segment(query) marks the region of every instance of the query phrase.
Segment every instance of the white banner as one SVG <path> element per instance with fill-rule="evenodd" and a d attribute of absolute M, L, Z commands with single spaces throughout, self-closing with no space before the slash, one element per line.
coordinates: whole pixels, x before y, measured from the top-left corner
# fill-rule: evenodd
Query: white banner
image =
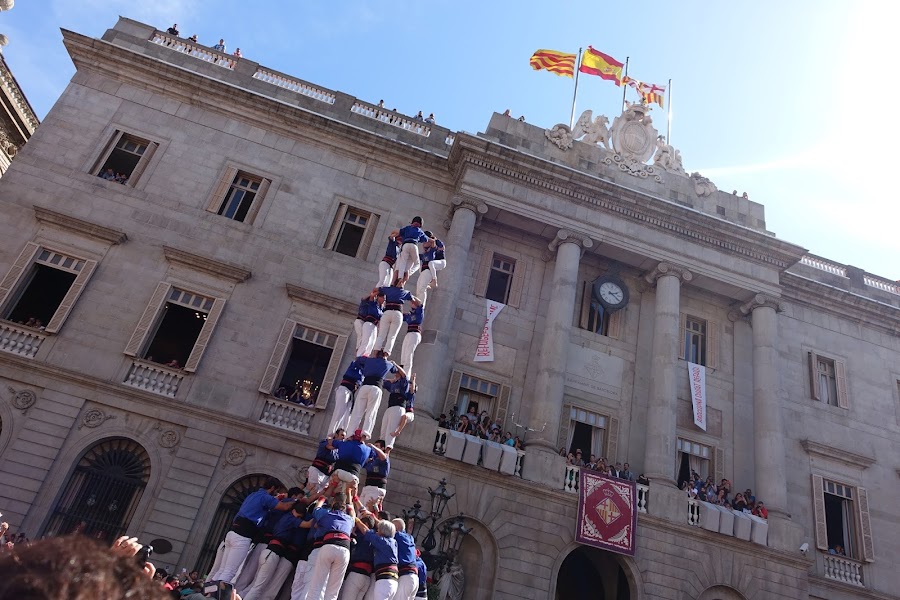
<path fill-rule="evenodd" d="M 707 430 L 707 402 L 705 386 L 705 367 L 701 365 L 688 362 L 688 368 L 689 382 L 691 393 L 693 418 L 695 425 L 705 431 Z"/>
<path fill-rule="evenodd" d="M 490 362 L 494 360 L 494 353 L 492 335 L 492 324 L 495 318 L 506 305 L 504 304 L 486 299 L 486 317 L 482 333 L 479 340 L 474 359 L 474 362 Z"/>

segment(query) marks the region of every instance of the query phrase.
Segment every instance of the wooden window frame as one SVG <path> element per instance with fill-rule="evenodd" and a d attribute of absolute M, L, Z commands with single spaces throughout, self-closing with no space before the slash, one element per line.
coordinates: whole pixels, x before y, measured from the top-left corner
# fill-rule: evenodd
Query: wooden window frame
<path fill-rule="evenodd" d="M 527 270 L 527 263 L 524 258 L 516 253 L 504 252 L 496 252 L 491 249 L 484 249 L 476 276 L 473 294 L 477 297 L 485 298 L 489 279 L 495 254 L 503 259 L 513 261 L 514 268 L 509 286 L 509 290 L 506 305 L 515 308 L 520 308 L 522 304 L 524 287 Z"/>
<path fill-rule="evenodd" d="M 680 313 L 681 332 L 679 346 L 679 353 L 678 358 L 682 360 L 687 360 L 685 350 L 685 337 L 687 330 L 687 322 L 689 318 L 698 321 L 702 321 L 706 323 L 705 356 L 705 362 L 704 366 L 708 369 L 717 369 L 719 364 L 719 356 L 720 352 L 719 343 L 719 323 L 715 320 L 705 318 L 697 316 L 696 313 L 687 313 Z"/>
<path fill-rule="evenodd" d="M 350 211 L 366 215 L 368 219 L 355 256 L 347 258 L 354 258 L 366 260 L 371 250 L 376 231 L 380 220 L 380 215 L 372 209 L 341 201 L 338 205 L 323 246 L 328 251 L 337 253 L 334 249 L 346 215 Z"/>
<path fill-rule="evenodd" d="M 593 408 L 589 408 L 574 402 L 567 402 L 563 404 L 563 417 L 560 421 L 556 447 L 567 446 L 570 426 L 575 419 L 570 418 L 572 410 L 580 410 L 606 419 L 606 427 L 596 427 L 604 430 L 603 440 L 600 457 L 606 458 L 614 464 L 617 460 L 620 422 L 618 418 L 608 413 L 599 412 Z"/>
<path fill-rule="evenodd" d="M 131 130 L 116 127 L 108 137 L 107 142 L 97 160 L 92 162 L 89 170 L 92 175 L 97 176 L 99 171 L 107 161 L 123 137 L 130 137 L 147 143 L 147 148 L 139 160 L 125 184 L 117 184 L 126 187 L 135 188 L 148 166 L 160 145 L 160 143 L 141 133 L 135 133 Z"/>
<path fill-rule="evenodd" d="M 675 465 L 677 470 L 680 466 L 680 462 L 678 459 L 678 453 L 683 451 L 678 449 L 678 440 L 699 445 L 709 449 L 709 457 L 705 459 L 709 461 L 709 471 L 708 476 L 712 475 L 717 486 L 725 477 L 725 455 L 724 448 L 717 445 L 707 443 L 685 435 L 677 434 L 676 437 L 675 458 L 676 460 Z"/>
<path fill-rule="evenodd" d="M 494 396 L 495 415 L 490 415 L 496 419 L 500 419 L 502 429 L 506 431 L 506 423 L 509 413 L 509 404 L 511 393 L 511 387 L 502 383 L 471 372 L 454 369 L 451 375 L 445 398 L 443 413 L 448 414 L 451 408 L 457 407 L 459 393 L 461 388 L 461 380 L 464 375 L 499 386 L 498 392 L 497 396 Z M 472 390 L 478 393 L 484 393 L 477 390 Z"/>
<path fill-rule="evenodd" d="M 811 475 L 812 481 L 813 511 L 816 546 L 820 551 L 828 552 L 827 525 L 825 510 L 824 488 L 826 480 L 845 487 L 850 488 L 854 491 L 852 502 L 854 527 L 854 542 L 859 550 L 856 556 L 848 558 L 869 563 L 875 562 L 874 541 L 868 499 L 868 493 L 866 488 L 845 483 L 836 478 L 814 473 Z"/>
<path fill-rule="evenodd" d="M 272 187 L 274 180 L 272 176 L 261 173 L 254 169 L 231 163 L 227 163 L 212 189 L 206 204 L 206 210 L 219 216 L 225 216 L 219 213 L 236 178 L 241 175 L 250 179 L 259 180 L 260 184 L 249 210 L 243 221 L 238 221 L 230 217 L 225 217 L 229 221 L 250 225 L 254 223 L 260 212 L 262 206 Z"/>
<path fill-rule="evenodd" d="M 621 339 L 624 316 L 627 307 L 611 312 L 607 311 L 606 328 L 606 333 L 596 332 L 588 327 L 590 316 L 592 300 L 591 288 L 592 282 L 585 280 L 582 284 L 580 300 L 580 310 L 577 323 L 578 328 L 589 332 L 599 336 L 615 339 Z"/>
<path fill-rule="evenodd" d="M 809 382 L 810 398 L 821 402 L 822 395 L 819 384 L 818 369 L 818 364 L 820 359 L 824 359 L 832 362 L 834 366 L 835 376 L 835 385 L 837 393 L 838 408 L 849 410 L 849 400 L 846 361 L 829 355 L 821 354 L 813 350 L 807 350 L 808 372 Z"/>

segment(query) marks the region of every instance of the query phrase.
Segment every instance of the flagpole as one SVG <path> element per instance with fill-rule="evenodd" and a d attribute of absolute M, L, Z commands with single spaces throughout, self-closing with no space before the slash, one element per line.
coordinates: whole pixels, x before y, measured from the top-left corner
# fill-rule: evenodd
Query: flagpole
<path fill-rule="evenodd" d="M 622 102 L 622 111 L 624 112 L 626 106 L 625 93 L 626 95 L 627 84 L 623 85 Z M 627 76 L 628 72 L 629 58 L 631 57 L 626 56 L 626 60 L 624 72 L 623 81 Z"/>
<path fill-rule="evenodd" d="M 578 54 L 575 65 L 575 82 L 573 96 L 572 106 L 570 118 L 570 131 L 574 126 L 574 118 L 576 106 L 577 91 L 578 87 L 580 61 L 582 50 L 582 48 L 579 48 Z"/>
<path fill-rule="evenodd" d="M 672 145 L 671 136 L 672 108 L 672 81 L 671 77 L 668 81 L 668 100 L 667 123 L 667 133 L 666 140 L 667 144 Z"/>

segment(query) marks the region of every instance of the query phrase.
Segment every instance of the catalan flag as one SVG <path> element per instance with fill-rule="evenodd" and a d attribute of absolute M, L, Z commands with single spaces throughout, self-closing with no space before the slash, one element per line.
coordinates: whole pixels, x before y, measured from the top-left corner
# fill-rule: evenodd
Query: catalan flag
<path fill-rule="evenodd" d="M 561 76 L 574 77 L 574 69 L 577 56 L 574 54 L 564 53 L 552 50 L 538 49 L 532 56 L 530 60 L 531 67 L 535 70 L 540 70 L 544 69 Z"/>
<path fill-rule="evenodd" d="M 664 99 L 666 91 L 666 87 L 653 84 L 646 83 L 627 76 L 623 77 L 623 83 L 635 89 L 648 104 L 653 103 L 659 104 L 660 108 L 664 108 Z"/>
<path fill-rule="evenodd" d="M 602 52 L 596 50 L 589 46 L 582 56 L 581 63 L 578 71 L 591 75 L 595 75 L 607 80 L 614 81 L 616 85 L 621 85 L 623 63 Z"/>

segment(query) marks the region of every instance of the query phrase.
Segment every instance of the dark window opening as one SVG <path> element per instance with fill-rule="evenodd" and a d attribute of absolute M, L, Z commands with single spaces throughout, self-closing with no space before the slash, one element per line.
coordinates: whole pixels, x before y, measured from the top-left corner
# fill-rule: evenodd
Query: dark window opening
<path fill-rule="evenodd" d="M 147 360 L 177 368 L 183 368 L 187 361 L 192 351 L 207 317 L 206 313 L 172 303 L 166 303 L 161 320 L 144 356 Z"/>
<path fill-rule="evenodd" d="M 335 251 L 348 256 L 356 257 L 359 252 L 360 248 L 369 219 L 369 215 L 351 210 L 347 210 L 342 219 L 339 231 L 332 249 Z"/>
<path fill-rule="evenodd" d="M 119 140 L 107 159 L 97 174 L 99 177 L 121 183 L 126 184 L 148 147 L 148 142 L 128 135 L 123 135 Z"/>
<path fill-rule="evenodd" d="M 230 187 L 227 194 L 218 211 L 218 214 L 237 221 L 242 222 L 245 220 L 255 199 L 261 183 L 261 179 L 249 177 L 243 174 L 239 173 L 235 178 Z"/>
<path fill-rule="evenodd" d="M 677 483 L 678 489 L 681 489 L 684 483 L 692 481 L 689 455 L 686 453 L 679 453 L 679 466 Z"/>
<path fill-rule="evenodd" d="M 490 300 L 506 304 L 508 301 L 512 278 L 514 273 L 515 261 L 511 259 L 507 259 L 497 255 L 493 256 L 487 287 L 485 293 L 485 297 Z"/>
<path fill-rule="evenodd" d="M 696 364 L 705 366 L 706 362 L 706 321 L 701 320 L 690 317 L 685 321 L 685 336 L 684 340 L 685 348 L 684 356 L 686 361 Z"/>
<path fill-rule="evenodd" d="M 326 371 L 332 355 L 332 349 L 297 338 L 293 338 L 290 356 L 285 367 L 276 395 L 283 396 L 290 401 L 306 405 L 311 405 L 315 404 L 325 376 Z"/>
<path fill-rule="evenodd" d="M 574 424 L 572 439 L 568 452 L 575 454 L 579 449 L 582 453 L 582 461 L 583 459 L 586 463 L 593 452 L 593 427 L 587 424 L 576 421 Z"/>
<path fill-rule="evenodd" d="M 46 326 L 58 308 L 76 278 L 75 274 L 40 264 L 34 264 L 30 275 L 18 300 L 7 313 L 6 319 L 18 323 L 36 327 Z"/>
<path fill-rule="evenodd" d="M 609 330 L 609 321 L 612 313 L 607 312 L 599 302 L 592 300 L 590 302 L 590 308 L 587 325 L 588 330 L 607 337 Z"/>
<path fill-rule="evenodd" d="M 852 532 L 852 522 L 853 514 L 851 508 L 851 501 L 842 497 L 824 492 L 825 513 L 827 537 L 827 543 L 830 551 L 840 555 L 853 556 Z"/>

